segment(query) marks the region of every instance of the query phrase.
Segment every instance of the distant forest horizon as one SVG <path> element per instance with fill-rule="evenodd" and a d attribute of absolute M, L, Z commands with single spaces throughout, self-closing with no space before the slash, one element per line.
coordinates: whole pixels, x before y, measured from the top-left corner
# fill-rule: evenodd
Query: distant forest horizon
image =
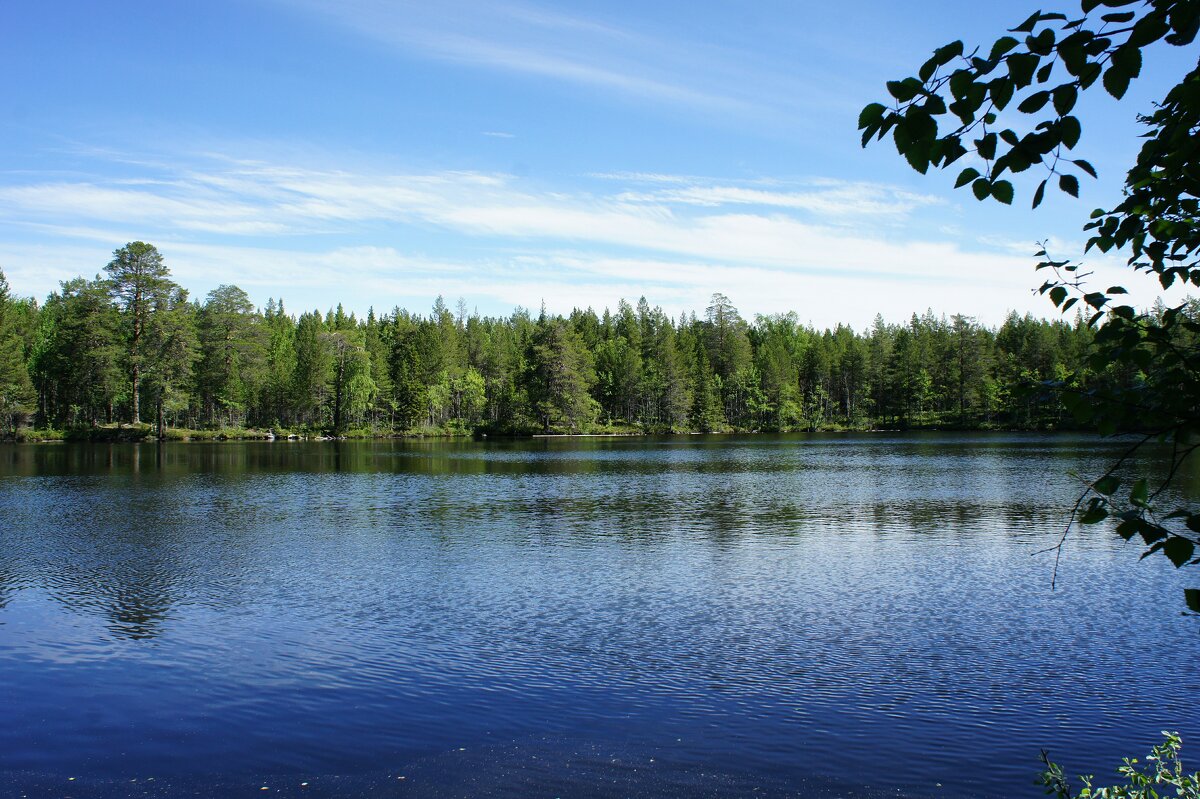
<path fill-rule="evenodd" d="M 643 298 L 599 314 L 589 307 L 561 315 L 518 307 L 508 316 L 482 316 L 438 298 L 427 315 L 400 308 L 359 317 L 340 306 L 294 314 L 273 298 L 261 309 L 236 285 L 222 285 L 198 301 L 172 279 L 155 248 L 137 241 L 117 251 L 106 276 L 68 280 L 43 302 L 15 297 L 0 275 L 0 406 L 7 430 L 93 427 L 121 422 L 189 429 L 255 428 L 383 435 L 402 434 L 775 431 L 931 427 L 1046 429 L 1068 424 L 1062 397 L 1138 379 L 1126 369 L 1090 363 L 1092 332 L 1083 317 L 1047 319 L 1013 313 L 993 328 L 964 315 L 913 314 L 903 322 L 876 321 L 862 332 L 843 324 L 821 330 L 801 323 L 796 313 L 760 315 L 748 322 L 725 294 L 714 294 L 705 310 L 672 317 Z"/>

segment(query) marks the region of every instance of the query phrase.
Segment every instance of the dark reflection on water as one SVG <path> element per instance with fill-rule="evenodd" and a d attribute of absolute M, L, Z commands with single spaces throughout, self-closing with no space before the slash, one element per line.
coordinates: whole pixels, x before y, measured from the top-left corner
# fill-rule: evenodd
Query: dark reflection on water
<path fill-rule="evenodd" d="M 1095 473 L 1122 445 L 1078 437 L 932 434 L 464 442 L 287 443 L 2 447 L 0 460 L 0 792 L 58 793 L 69 784 L 74 796 L 172 795 L 250 795 L 262 787 L 309 795 L 1011 796 L 1029 787 L 1039 747 L 1048 747 L 1073 770 L 1108 772 L 1123 754 L 1141 753 L 1165 727 L 1200 742 L 1198 623 L 1179 614 L 1183 578 L 1158 558 L 1136 565 L 1137 552 L 1104 529 L 1073 537 L 1055 593 L 1049 590 L 1050 559 L 1029 554 L 1053 542 L 1074 489 L 1067 472 Z M 1198 491 L 1195 470 L 1182 475 L 1181 491 Z M 1142 465 L 1161 470 L 1162 452 Z"/>

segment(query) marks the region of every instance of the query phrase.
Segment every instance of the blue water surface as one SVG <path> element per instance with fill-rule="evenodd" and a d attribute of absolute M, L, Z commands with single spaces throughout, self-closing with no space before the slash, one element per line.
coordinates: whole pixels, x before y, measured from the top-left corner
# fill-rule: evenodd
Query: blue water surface
<path fill-rule="evenodd" d="M 1182 588 L 1199 580 L 1099 527 L 1071 534 L 1052 590 L 1053 554 L 1031 555 L 1057 541 L 1083 475 L 1097 476 L 1126 444 L 1069 435 L 861 434 L 776 436 L 573 439 L 479 442 L 334 442 L 5 446 L 0 455 L 0 796 L 619 796 L 998 797 L 1042 795 L 1033 784 L 1042 747 L 1074 773 L 1111 774 L 1122 756 L 1145 753 L 1165 728 L 1183 733 L 1186 755 L 1200 749 L 1200 620 L 1182 615 Z M 1187 470 L 1176 493 L 1194 492 L 1197 475 Z M 1162 471 L 1162 453 L 1134 467 Z"/>

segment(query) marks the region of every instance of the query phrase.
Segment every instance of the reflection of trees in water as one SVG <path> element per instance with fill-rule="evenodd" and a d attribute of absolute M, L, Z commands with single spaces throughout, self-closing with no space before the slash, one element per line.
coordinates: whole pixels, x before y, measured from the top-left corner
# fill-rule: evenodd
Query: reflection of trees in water
<path fill-rule="evenodd" d="M 99 598 L 109 622 L 108 628 L 115 636 L 133 639 L 149 639 L 159 636 L 176 600 L 170 575 L 154 565 L 147 568 L 139 566 L 116 576 L 108 591 Z"/>
<path fill-rule="evenodd" d="M 0 566 L 0 610 L 4 609 L 16 594 L 20 587 L 17 581 L 17 575 L 16 571 L 11 569 L 7 566 Z"/>
<path fill-rule="evenodd" d="M 282 480 L 276 479 L 257 485 L 238 479 L 211 478 L 152 482 L 144 475 L 137 483 L 104 485 L 99 493 L 90 486 L 67 488 L 59 498 L 58 512 L 52 522 L 31 515 L 17 521 L 21 532 L 11 546 L 22 585 L 39 585 L 49 597 L 76 613 L 100 618 L 113 636 L 128 639 L 150 639 L 164 634 L 182 602 L 230 609 L 245 601 L 245 575 L 256 573 L 249 564 L 274 544 L 274 532 L 288 515 L 266 499 Z M 143 469 L 153 460 L 142 457 Z"/>
<path fill-rule="evenodd" d="M 387 540 L 427 532 L 439 541 L 508 540 L 524 545 L 542 543 L 591 545 L 599 539 L 648 546 L 678 537 L 709 542 L 716 551 L 752 538 L 834 539 L 855 546 L 874 538 L 917 536 L 947 542 L 1002 534 L 1015 541 L 1033 541 L 1062 522 L 1059 509 L 1042 501 L 1030 486 L 1055 478 L 1099 455 L 1069 437 L 972 438 L 911 436 L 881 445 L 855 438 L 805 438 L 636 440 L 604 439 L 471 442 L 329 442 L 149 445 L 72 445 L 7 449 L 13 473 L 47 478 L 43 493 L 8 503 L 0 485 L 0 499 L 9 527 L 0 543 L 0 609 L 24 587 L 36 586 L 74 611 L 101 618 L 112 636 L 143 640 L 164 634 L 182 601 L 223 608 L 255 600 L 260 575 L 272 573 L 272 560 L 313 534 L 337 536 L 348 527 Z M 1182 487 L 1200 480 L 1199 468 L 1180 481 Z"/>
<path fill-rule="evenodd" d="M 155 557 L 137 557 L 113 558 L 111 552 L 95 551 L 83 553 L 77 542 L 48 539 L 45 546 L 65 545 L 69 563 L 35 556 L 31 571 L 41 572 L 48 595 L 71 611 L 86 615 L 98 615 L 106 620 L 106 627 L 115 637 L 131 639 L 151 639 L 161 634 L 173 607 L 181 600 L 175 572 L 178 566 Z"/>

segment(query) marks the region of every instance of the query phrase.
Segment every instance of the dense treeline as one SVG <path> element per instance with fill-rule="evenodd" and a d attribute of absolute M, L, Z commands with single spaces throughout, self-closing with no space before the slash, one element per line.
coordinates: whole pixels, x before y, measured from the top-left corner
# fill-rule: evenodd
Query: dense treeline
<path fill-rule="evenodd" d="M 1080 392 L 1103 381 L 1127 381 L 1137 376 L 1088 368 L 1092 332 L 1083 322 L 1048 321 L 1013 314 L 996 330 L 963 316 L 936 317 L 930 313 L 893 325 L 877 317 L 870 329 L 860 332 L 844 325 L 820 331 L 801 324 L 795 314 L 761 316 L 748 323 L 726 297 L 715 294 L 706 312 L 673 318 L 641 299 L 635 307 L 623 301 L 615 311 L 574 310 L 568 318 L 518 309 L 505 319 L 449 310 L 440 297 L 428 316 L 402 310 L 359 318 L 343 309 L 294 315 L 273 299 L 260 311 L 237 286 L 220 286 L 199 303 L 173 282 L 155 247 L 137 241 L 117 250 L 103 277 L 67 281 L 42 304 L 12 297 L 0 274 L 0 405 L 5 427 L 78 428 L 117 423 L 149 423 L 159 429 L 249 427 L 337 432 L 514 432 L 790 430 L 933 426 L 1040 428 L 1060 425 L 1066 416 L 1057 397 L 1027 388 L 1042 381 L 1064 380 Z"/>

